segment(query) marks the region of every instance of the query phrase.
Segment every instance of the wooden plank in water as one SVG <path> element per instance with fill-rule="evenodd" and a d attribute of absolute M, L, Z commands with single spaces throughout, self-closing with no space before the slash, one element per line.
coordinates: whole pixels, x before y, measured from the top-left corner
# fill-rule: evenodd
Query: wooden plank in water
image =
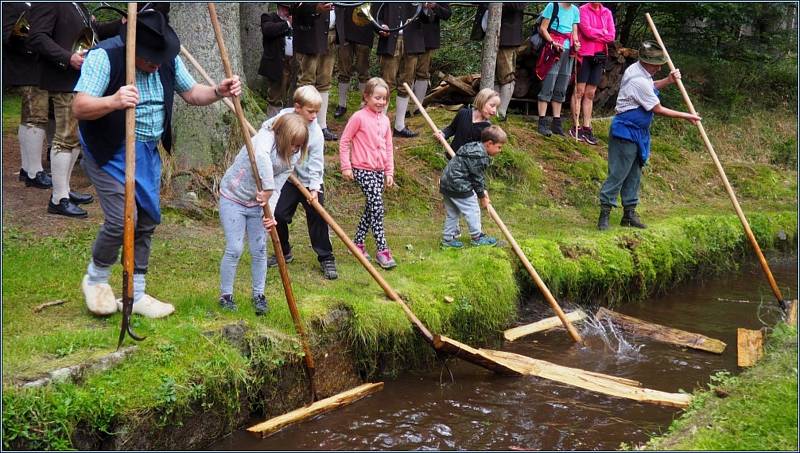
<path fill-rule="evenodd" d="M 508 341 L 513 341 L 524 336 L 558 327 L 563 326 L 562 321 L 556 316 L 551 317 L 540 320 L 533 323 L 520 326 L 504 331 L 504 338 Z M 566 319 L 572 322 L 577 322 L 584 319 L 588 316 L 584 311 L 579 309 L 566 314 Z"/>
<path fill-rule="evenodd" d="M 596 319 L 607 319 L 613 322 L 623 330 L 635 335 L 647 337 L 657 341 L 663 342 L 719 354 L 723 352 L 726 346 L 724 342 L 703 335 L 648 322 L 629 316 L 618 313 L 601 307 L 596 314 Z"/>
<path fill-rule="evenodd" d="M 316 416 L 350 404 L 366 396 L 376 392 L 382 389 L 384 384 L 382 381 L 377 383 L 367 383 L 336 395 L 315 402 L 307 407 L 303 407 L 271 419 L 248 428 L 247 431 L 257 436 L 266 437 L 290 425 L 304 421 Z"/>
<path fill-rule="evenodd" d="M 474 364 L 503 375 L 514 376 L 522 375 L 523 373 L 508 365 L 502 360 L 498 360 L 485 353 L 486 350 L 479 350 L 457 341 L 441 335 L 434 335 L 434 348 L 438 351 L 446 352 Z"/>
<path fill-rule="evenodd" d="M 762 330 L 753 330 L 737 328 L 737 365 L 740 367 L 749 367 L 755 365 L 758 360 L 762 357 L 764 352 L 763 347 L 763 342 L 764 338 Z"/>
<path fill-rule="evenodd" d="M 684 408 L 688 406 L 692 398 L 690 394 L 664 392 L 641 387 L 641 383 L 628 379 L 567 367 L 509 352 L 486 350 L 481 349 L 481 352 L 499 361 L 503 361 L 520 372 L 607 395 L 666 406 Z"/>

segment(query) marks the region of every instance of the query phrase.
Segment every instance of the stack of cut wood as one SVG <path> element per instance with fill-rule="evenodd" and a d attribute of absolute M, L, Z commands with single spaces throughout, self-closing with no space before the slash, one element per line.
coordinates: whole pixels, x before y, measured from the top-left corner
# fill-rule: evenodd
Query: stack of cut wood
<path fill-rule="evenodd" d="M 638 58 L 638 50 L 620 47 L 616 42 L 609 46 L 609 55 L 603 77 L 595 95 L 595 109 L 613 109 L 618 91 L 620 82 L 625 69 Z M 454 105 L 471 103 L 480 88 L 480 73 L 458 76 L 440 73 L 436 74 L 440 80 L 439 85 L 433 88 L 423 100 L 424 106 L 436 104 Z M 518 99 L 536 99 L 542 83 L 535 75 L 536 57 L 527 42 L 518 49 L 516 65 L 516 80 L 513 98 Z M 573 83 L 571 83 L 567 93 L 567 100 L 571 97 Z M 567 109 L 570 105 L 566 101 Z"/>

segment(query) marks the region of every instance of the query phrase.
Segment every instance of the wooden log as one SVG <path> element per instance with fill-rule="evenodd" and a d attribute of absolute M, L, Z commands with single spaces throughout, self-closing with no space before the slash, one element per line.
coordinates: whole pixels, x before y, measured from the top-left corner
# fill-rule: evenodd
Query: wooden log
<path fill-rule="evenodd" d="M 640 383 L 636 381 L 559 365 L 509 352 L 486 350 L 480 350 L 485 354 L 512 367 L 523 374 L 535 376 L 603 394 L 643 402 L 673 407 L 686 408 L 690 403 L 692 398 L 691 394 L 671 393 L 640 387 Z"/>
<path fill-rule="evenodd" d="M 755 365 L 758 360 L 762 357 L 764 352 L 763 347 L 764 336 L 762 330 L 753 330 L 737 328 L 737 365 L 740 367 L 749 367 Z"/>
<path fill-rule="evenodd" d="M 247 428 L 248 432 L 260 437 L 267 437 L 286 427 L 312 418 L 322 414 L 353 403 L 364 397 L 383 389 L 384 382 L 377 383 L 367 383 L 336 395 L 315 402 L 309 406 L 303 407 Z"/>
<path fill-rule="evenodd" d="M 524 336 L 562 326 L 562 321 L 556 316 L 543 319 L 530 324 L 520 326 L 504 331 L 504 338 L 508 341 L 513 341 Z M 588 315 L 583 311 L 579 309 L 566 314 L 566 318 L 572 322 L 576 322 L 585 319 Z"/>
<path fill-rule="evenodd" d="M 668 327 L 653 323 L 648 322 L 612 311 L 604 308 L 600 308 L 596 315 L 597 320 L 608 319 L 625 331 L 638 336 L 648 337 L 656 341 L 673 344 L 699 350 L 720 354 L 724 351 L 726 344 L 722 341 L 699 334 Z"/>
<path fill-rule="evenodd" d="M 452 339 L 441 335 L 434 335 L 434 348 L 438 351 L 444 352 L 503 375 L 514 376 L 522 375 L 523 373 L 512 367 L 506 364 L 504 360 L 499 360 L 489 355 L 482 349 L 476 349 Z"/>
<path fill-rule="evenodd" d="M 789 302 L 786 317 L 786 321 L 788 325 L 793 326 L 797 326 L 797 317 L 798 315 L 797 310 L 798 300 L 793 300 Z"/>

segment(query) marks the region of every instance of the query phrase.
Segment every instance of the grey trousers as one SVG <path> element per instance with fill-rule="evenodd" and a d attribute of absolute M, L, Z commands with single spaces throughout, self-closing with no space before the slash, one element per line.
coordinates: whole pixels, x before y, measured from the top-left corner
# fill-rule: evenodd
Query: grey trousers
<path fill-rule="evenodd" d="M 640 185 L 641 169 L 639 162 L 637 145 L 632 142 L 610 137 L 609 141 L 608 162 L 608 176 L 601 189 L 599 197 L 601 204 L 613 206 L 617 206 L 616 200 L 620 193 L 623 206 L 636 206 L 639 202 L 638 194 Z"/>
<path fill-rule="evenodd" d="M 548 102 L 552 101 L 562 103 L 565 101 L 566 93 L 571 75 L 573 60 L 569 55 L 569 49 L 565 49 L 562 53 L 560 60 L 553 65 L 550 69 L 542 83 L 538 99 L 540 101 Z"/>
<path fill-rule="evenodd" d="M 445 221 L 443 233 L 443 240 L 448 241 L 457 238 L 460 234 L 459 221 L 462 214 L 464 217 L 471 237 L 474 238 L 480 235 L 481 231 L 481 214 L 477 196 L 473 193 L 470 197 L 464 198 L 452 198 L 443 194 L 443 198 L 445 209 Z"/>
<path fill-rule="evenodd" d="M 98 167 L 93 158 L 87 154 L 81 161 L 81 165 L 92 183 L 95 187 L 104 216 L 104 223 L 100 228 L 92 249 L 92 257 L 96 266 L 109 267 L 116 263 L 123 241 L 124 219 L 124 207 L 125 191 L 124 186 L 107 173 Z M 137 206 L 134 215 L 134 274 L 146 274 L 148 267 L 151 248 L 151 237 L 157 225 L 153 219 Z"/>

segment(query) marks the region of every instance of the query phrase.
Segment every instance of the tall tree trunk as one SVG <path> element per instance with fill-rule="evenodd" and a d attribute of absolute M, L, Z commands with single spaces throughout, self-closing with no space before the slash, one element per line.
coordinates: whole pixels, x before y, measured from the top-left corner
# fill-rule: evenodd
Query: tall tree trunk
<path fill-rule="evenodd" d="M 480 89 L 493 88 L 495 75 L 496 61 L 498 49 L 500 25 L 502 13 L 502 2 L 493 2 L 489 4 L 488 13 L 487 28 L 483 42 L 481 57 L 481 78 Z"/>
<path fill-rule="evenodd" d="M 620 43 L 624 47 L 629 47 L 630 45 L 629 41 L 631 29 L 636 19 L 641 8 L 641 4 L 635 3 L 625 3 L 624 8 L 625 14 L 624 19 L 621 25 L 618 29 Z M 638 48 L 638 45 L 633 47 Z"/>
<path fill-rule="evenodd" d="M 176 97 L 173 119 L 174 143 L 173 155 L 175 166 L 177 171 L 203 167 L 220 162 L 226 152 L 239 146 L 238 132 L 231 134 L 234 122 L 224 117 L 231 115 L 222 101 L 204 107 L 190 106 Z M 224 78 L 224 72 L 209 15 L 206 3 L 177 2 L 172 4 L 170 20 L 182 43 L 217 83 Z M 234 73 L 242 76 L 242 54 L 240 44 L 240 19 L 238 3 L 218 2 L 216 6 L 221 26 L 225 33 L 225 44 L 229 54 Z M 201 76 L 192 68 L 188 61 L 184 61 L 189 71 L 199 83 L 205 83 Z"/>
<path fill-rule="evenodd" d="M 258 69 L 262 52 L 262 35 L 260 27 L 260 20 L 261 14 L 268 12 L 269 7 L 269 3 L 265 2 L 246 3 L 240 3 L 241 49 L 247 49 L 247 52 L 243 52 L 243 73 L 251 90 L 258 91 L 261 83 L 261 76 L 258 75 Z"/>

